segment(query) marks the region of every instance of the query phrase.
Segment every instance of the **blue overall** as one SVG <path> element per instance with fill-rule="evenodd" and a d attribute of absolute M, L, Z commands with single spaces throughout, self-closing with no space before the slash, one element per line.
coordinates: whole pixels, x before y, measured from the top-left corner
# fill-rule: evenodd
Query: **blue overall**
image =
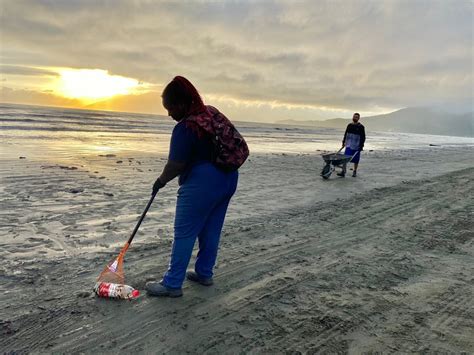
<path fill-rule="evenodd" d="M 353 163 L 359 163 L 360 159 L 361 152 L 358 150 L 353 149 L 349 147 L 346 147 L 344 155 L 349 155 L 351 156 L 355 154 L 355 155 L 351 161 Z M 357 151 L 357 155 L 356 153 Z"/>
<path fill-rule="evenodd" d="M 227 173 L 217 168 L 211 163 L 209 158 L 212 153 L 211 143 L 205 140 L 201 140 L 181 121 L 176 125 L 171 139 L 169 159 L 174 161 L 187 162 L 189 166 L 186 172 L 180 175 L 180 187 L 178 191 L 174 229 L 174 238 L 169 267 L 162 280 L 163 285 L 170 288 L 181 288 L 197 237 L 199 244 L 199 249 L 195 265 L 195 272 L 203 278 L 209 278 L 213 276 L 213 269 L 216 261 L 220 237 L 228 205 L 237 187 L 238 171 Z"/>

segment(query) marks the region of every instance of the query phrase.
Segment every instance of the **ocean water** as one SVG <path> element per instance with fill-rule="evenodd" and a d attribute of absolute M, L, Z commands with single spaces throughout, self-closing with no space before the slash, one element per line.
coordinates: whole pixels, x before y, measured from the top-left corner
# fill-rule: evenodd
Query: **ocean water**
<path fill-rule="evenodd" d="M 162 156 L 167 156 L 169 139 L 174 123 L 169 117 L 147 114 L 98 111 L 8 104 L 0 104 L 0 158 L 16 158 L 27 155 L 31 158 L 52 160 L 58 158 L 104 154 L 113 154 L 131 152 Z M 296 154 L 323 151 L 334 151 L 340 148 L 343 130 L 244 122 L 235 121 L 236 126 L 246 138 L 253 154 L 278 153 Z M 462 145 L 468 147 L 474 146 L 474 139 L 469 138 L 397 133 L 367 132 L 366 150 L 380 150 L 421 149 L 431 145 L 455 146 Z"/>

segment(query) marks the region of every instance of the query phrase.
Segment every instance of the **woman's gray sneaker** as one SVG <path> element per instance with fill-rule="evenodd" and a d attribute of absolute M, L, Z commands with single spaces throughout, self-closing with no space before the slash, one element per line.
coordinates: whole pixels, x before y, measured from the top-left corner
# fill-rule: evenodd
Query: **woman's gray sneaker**
<path fill-rule="evenodd" d="M 186 274 L 186 278 L 191 281 L 196 282 L 204 286 L 209 286 L 213 285 L 213 279 L 211 278 L 206 278 L 199 276 L 196 272 L 192 271 L 188 271 Z"/>
<path fill-rule="evenodd" d="M 181 297 L 183 294 L 182 289 L 177 289 L 169 288 L 161 284 L 161 282 L 147 282 L 145 288 L 148 294 L 148 295 L 160 297 Z"/>

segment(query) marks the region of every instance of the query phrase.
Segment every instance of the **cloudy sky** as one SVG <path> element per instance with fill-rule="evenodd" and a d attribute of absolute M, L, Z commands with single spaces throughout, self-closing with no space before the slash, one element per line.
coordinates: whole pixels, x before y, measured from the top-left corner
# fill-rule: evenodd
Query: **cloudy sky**
<path fill-rule="evenodd" d="M 417 0 L 247 1 L 138 1 L 128 0 L 92 1 L 0 0 L 1 21 L 0 66 L 2 91 L 0 101 L 60 106 L 84 107 L 163 114 L 160 95 L 164 85 L 176 75 L 186 76 L 195 84 L 207 103 L 215 105 L 230 116 L 240 120 L 273 121 L 284 119 L 311 120 L 350 116 L 355 110 L 367 115 L 389 112 L 403 107 L 470 101 L 473 95 L 473 2 L 461 0 Z"/>

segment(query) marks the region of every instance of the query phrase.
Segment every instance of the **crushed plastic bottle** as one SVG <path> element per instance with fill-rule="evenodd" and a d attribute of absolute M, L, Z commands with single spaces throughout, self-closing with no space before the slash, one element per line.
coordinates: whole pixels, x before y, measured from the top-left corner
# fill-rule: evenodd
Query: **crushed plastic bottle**
<path fill-rule="evenodd" d="M 110 298 L 124 299 L 131 300 L 136 298 L 139 296 L 140 292 L 132 287 L 128 285 L 112 283 L 102 282 L 97 282 L 94 287 L 94 291 L 99 297 Z"/>

